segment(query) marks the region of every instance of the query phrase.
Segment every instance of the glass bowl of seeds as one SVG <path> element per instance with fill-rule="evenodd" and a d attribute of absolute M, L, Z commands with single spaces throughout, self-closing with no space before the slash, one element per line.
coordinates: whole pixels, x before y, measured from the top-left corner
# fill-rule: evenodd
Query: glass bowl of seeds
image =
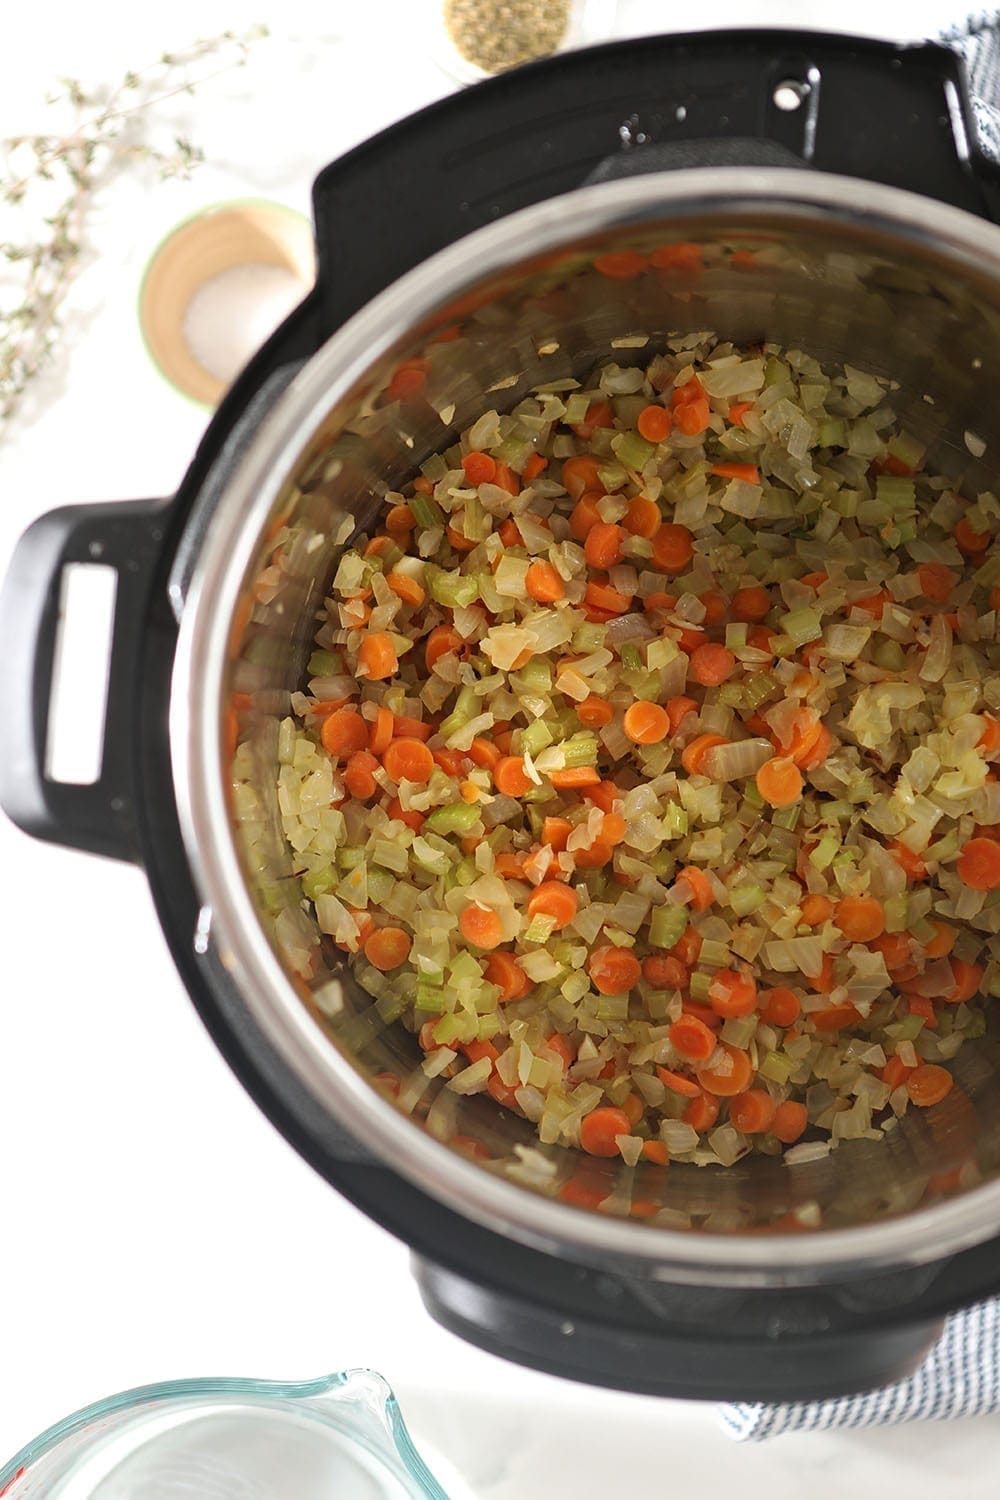
<path fill-rule="evenodd" d="M 459 83 L 474 83 L 556 52 L 612 39 L 614 32 L 618 0 L 430 0 L 438 35 L 435 51 L 440 66 Z"/>

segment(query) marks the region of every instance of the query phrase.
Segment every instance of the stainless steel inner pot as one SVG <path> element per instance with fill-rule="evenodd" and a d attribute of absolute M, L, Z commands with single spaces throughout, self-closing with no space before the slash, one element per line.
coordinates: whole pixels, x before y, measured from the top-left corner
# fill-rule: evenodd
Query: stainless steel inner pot
<path fill-rule="evenodd" d="M 582 1261 L 643 1265 L 656 1276 L 759 1285 L 815 1281 L 865 1268 L 929 1261 L 1000 1232 L 998 1048 L 987 1039 L 964 1048 L 953 1065 L 960 1086 L 934 1111 L 913 1111 L 883 1140 L 844 1143 L 823 1160 L 788 1168 L 777 1158 L 751 1157 L 728 1169 L 674 1164 L 664 1169 L 585 1159 L 586 1182 L 608 1195 L 599 1212 L 567 1206 L 557 1191 L 582 1165 L 578 1151 L 544 1147 L 547 1176 L 531 1179 L 514 1148 L 535 1143 L 532 1127 L 485 1096 L 459 1098 L 430 1079 L 410 1113 L 399 1109 L 370 1081 L 381 1069 L 412 1075 L 421 1054 L 402 1024 L 386 1025 L 339 961 L 318 948 L 311 981 L 293 977 L 275 935 L 276 920 L 312 939 L 276 801 L 277 731 L 309 657 L 318 609 L 336 565 L 334 534 L 347 514 L 362 527 L 379 501 L 491 404 L 507 409 L 538 383 L 587 372 L 600 359 L 645 361 L 667 335 L 708 328 L 733 341 L 772 340 L 895 378 L 901 387 L 892 401 L 909 427 L 932 445 L 932 460 L 973 493 L 989 486 L 1000 435 L 1000 231 L 960 211 L 886 187 L 804 171 L 737 169 L 672 172 L 591 186 L 516 214 L 457 243 L 391 286 L 336 334 L 301 371 L 265 419 L 215 509 L 189 585 L 172 688 L 171 740 L 185 842 L 205 909 L 203 923 L 255 1020 L 318 1102 L 393 1168 L 457 1211 L 507 1236 Z M 619 281 L 595 273 L 593 256 L 617 247 L 647 248 L 668 241 L 696 241 L 705 247 L 706 271 L 695 281 L 651 273 Z M 225 743 L 226 712 L 232 690 L 253 696 L 243 727 L 255 750 L 257 812 L 234 833 Z M 254 579 L 269 561 L 277 517 L 293 520 L 298 538 L 281 559 L 281 587 L 263 604 L 253 593 Z M 378 398 L 400 361 L 427 359 L 426 400 L 389 404 Z M 825 1227 L 810 1234 L 781 1232 L 789 1209 L 815 1202 Z M 635 1197 L 652 1198 L 667 1210 L 638 1222 L 628 1212 Z M 754 267 L 733 267 L 728 247 L 753 247 Z M 480 1144 L 478 1160 L 446 1144 L 457 1133 Z M 962 1168 L 961 1186 L 946 1196 L 935 1177 Z M 636 332 L 651 335 L 644 349 L 613 346 Z M 970 456 L 967 431 L 987 444 L 980 462 Z M 462 336 L 435 343 L 435 334 L 458 323 Z"/>

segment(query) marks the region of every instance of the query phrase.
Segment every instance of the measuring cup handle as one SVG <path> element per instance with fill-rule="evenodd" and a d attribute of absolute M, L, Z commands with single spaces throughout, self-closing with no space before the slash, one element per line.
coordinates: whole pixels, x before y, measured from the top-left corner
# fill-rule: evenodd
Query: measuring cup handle
<path fill-rule="evenodd" d="M 0 593 L 0 637 L 5 645 L 0 667 L 0 805 L 18 826 L 35 837 L 119 859 L 139 860 L 135 826 L 135 683 L 144 615 L 164 529 L 167 502 L 147 500 L 64 507 L 45 514 L 30 526 L 17 545 Z M 51 697 L 62 614 L 64 571 L 73 564 L 104 565 L 116 570 L 116 592 L 99 775 L 93 783 L 81 785 L 54 780 L 47 768 Z"/>

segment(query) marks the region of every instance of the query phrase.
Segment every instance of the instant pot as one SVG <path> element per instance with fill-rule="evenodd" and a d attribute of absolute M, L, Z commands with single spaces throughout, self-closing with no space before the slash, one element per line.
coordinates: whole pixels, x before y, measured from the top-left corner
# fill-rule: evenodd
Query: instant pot
<path fill-rule="evenodd" d="M 282 838 L 276 791 L 278 726 L 304 673 L 319 608 L 345 537 L 489 404 L 510 408 L 534 385 L 585 373 L 603 358 L 646 361 L 657 339 L 707 328 L 739 343 L 766 338 L 900 380 L 895 407 L 957 485 L 987 488 L 1000 435 L 1000 172 L 979 153 L 960 64 L 947 49 L 757 31 L 632 41 L 555 57 L 447 99 L 379 135 L 322 171 L 314 188 L 318 284 L 228 391 L 174 499 L 71 507 L 43 516 L 22 539 L 3 591 L 2 805 L 30 834 L 144 865 L 179 971 L 214 1040 L 275 1125 L 331 1184 L 411 1247 L 421 1296 L 441 1323 L 492 1353 L 576 1380 L 667 1396 L 764 1400 L 825 1398 L 898 1379 L 921 1358 L 949 1311 L 1000 1289 L 1000 1049 L 988 1036 L 957 1054 L 953 1093 L 882 1139 L 846 1142 L 823 1159 L 794 1164 L 757 1155 L 729 1167 L 626 1165 L 534 1143 L 530 1125 L 484 1096 L 461 1098 L 421 1074 L 415 1040 L 359 991 L 334 950 L 323 949 L 307 984 L 287 964 L 289 932 L 311 937 L 291 851 Z M 102 773 L 92 786 L 56 784 L 43 769 L 63 569 L 90 561 L 118 570 Z M 670 242 L 701 245 L 702 270 L 598 276 L 594 257 Z M 234 806 L 227 772 L 233 731 L 253 749 L 253 798 Z M 423 382 L 403 400 L 389 399 L 392 374 L 418 360 Z M 407 1080 L 396 1101 L 375 1081 L 386 1071 Z"/>

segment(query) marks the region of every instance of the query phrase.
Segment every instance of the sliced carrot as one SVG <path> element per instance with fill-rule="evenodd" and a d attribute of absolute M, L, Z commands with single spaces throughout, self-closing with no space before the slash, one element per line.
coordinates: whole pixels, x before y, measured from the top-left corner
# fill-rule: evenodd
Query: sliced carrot
<path fill-rule="evenodd" d="M 632 596 L 623 593 L 605 581 L 591 580 L 586 587 L 584 597 L 585 603 L 601 611 L 606 611 L 608 616 L 626 614 L 632 606 Z"/>
<path fill-rule="evenodd" d="M 622 793 L 614 782 L 600 781 L 593 785 L 582 788 L 583 797 L 598 806 L 603 812 L 608 813 L 613 811 L 616 803 L 620 800 Z"/>
<path fill-rule="evenodd" d="M 503 929 L 501 921 L 496 911 L 478 902 L 472 902 L 462 910 L 459 919 L 459 929 L 466 942 L 482 949 L 493 949 L 503 940 Z"/>
<path fill-rule="evenodd" d="M 435 764 L 451 777 L 456 778 L 463 776 L 468 767 L 468 757 L 462 752 L 444 747 L 439 747 L 431 751 Z"/>
<path fill-rule="evenodd" d="M 698 1097 L 693 1097 L 682 1114 L 682 1120 L 701 1133 L 712 1128 L 718 1117 L 720 1106 L 717 1099 L 710 1093 L 700 1091 Z"/>
<path fill-rule="evenodd" d="M 873 896 L 846 896 L 837 901 L 834 911 L 833 922 L 849 942 L 869 943 L 881 936 L 885 929 L 885 913 L 881 902 Z"/>
<path fill-rule="evenodd" d="M 686 866 L 679 871 L 676 878 L 678 882 L 685 882 L 692 894 L 690 900 L 696 911 L 704 911 L 714 902 L 714 892 L 710 880 L 704 871 L 694 866 Z"/>
<path fill-rule="evenodd" d="M 958 575 L 946 565 L 941 563 L 924 563 L 917 568 L 917 576 L 923 596 L 935 602 L 944 603 L 949 600 L 958 582 Z"/>
<path fill-rule="evenodd" d="M 776 1104 L 765 1089 L 751 1089 L 732 1098 L 729 1108 L 729 1120 L 736 1130 L 744 1134 L 760 1134 L 769 1130 L 774 1121 L 776 1113 Z"/>
<path fill-rule="evenodd" d="M 939 1024 L 933 1001 L 929 997 L 917 994 L 910 994 L 906 996 L 908 1013 L 912 1015 L 917 1015 L 925 1021 L 925 1029 L 937 1029 Z"/>
<path fill-rule="evenodd" d="M 824 723 L 820 723 L 816 734 L 809 745 L 800 750 L 793 758 L 800 770 L 808 771 L 816 769 L 824 763 L 834 744 L 834 739 L 832 733 Z"/>
<path fill-rule="evenodd" d="M 916 1067 L 910 1074 L 905 1083 L 908 1096 L 913 1104 L 922 1108 L 930 1107 L 942 1101 L 952 1089 L 954 1081 L 951 1074 L 944 1068 L 938 1065 L 925 1063 Z"/>
<path fill-rule="evenodd" d="M 670 725 L 667 712 L 661 705 L 646 701 L 637 701 L 629 706 L 624 715 L 623 726 L 626 736 L 634 743 L 640 745 L 657 744 L 667 737 Z"/>
<path fill-rule="evenodd" d="M 585 557 L 590 567 L 605 571 L 619 563 L 622 558 L 623 529 L 616 524 L 600 521 L 588 529 L 584 545 Z"/>
<path fill-rule="evenodd" d="M 431 752 L 425 743 L 418 739 L 409 737 L 402 737 L 392 740 L 383 757 L 383 767 L 391 779 L 398 784 L 404 780 L 416 783 L 423 783 L 429 780 L 433 772 L 435 763 Z"/>
<path fill-rule="evenodd" d="M 770 1128 L 772 1134 L 784 1144 L 791 1144 L 801 1137 L 808 1125 L 808 1113 L 805 1105 L 798 1101 L 786 1100 L 777 1106 Z"/>
<path fill-rule="evenodd" d="M 672 1023 L 668 1033 L 670 1042 L 680 1055 L 691 1061 L 706 1061 L 715 1050 L 717 1043 L 714 1033 L 703 1021 L 692 1015 L 683 1015 Z"/>
<path fill-rule="evenodd" d="M 426 814 L 414 809 L 403 809 L 398 797 L 393 797 L 386 807 L 386 812 L 389 818 L 403 823 L 416 832 L 420 830 L 426 820 Z"/>
<path fill-rule="evenodd" d="M 602 520 L 598 506 L 598 501 L 604 497 L 600 491 L 587 491 L 580 496 L 570 514 L 569 521 L 571 535 L 579 542 L 584 542 L 590 530 Z"/>
<path fill-rule="evenodd" d="M 369 632 L 363 639 L 358 651 L 358 667 L 359 675 L 363 675 L 371 680 L 383 680 L 394 675 L 398 670 L 398 657 L 392 637 L 386 632 Z"/>
<path fill-rule="evenodd" d="M 805 975 L 811 988 L 818 993 L 829 993 L 833 987 L 834 967 L 832 954 L 826 953 L 823 957 L 818 975 Z"/>
<path fill-rule="evenodd" d="M 421 475 L 413 480 L 413 488 L 414 492 L 428 495 L 433 494 L 434 488 L 434 484 L 425 476 Z"/>
<path fill-rule="evenodd" d="M 555 1052 L 562 1062 L 564 1072 L 576 1062 L 576 1052 L 572 1044 L 566 1036 L 555 1031 L 546 1040 L 545 1045 L 551 1051 Z"/>
<path fill-rule="evenodd" d="M 524 768 L 523 756 L 505 756 L 497 762 L 493 769 L 493 779 L 497 790 L 506 796 L 519 797 L 525 794 L 534 784 Z"/>
<path fill-rule="evenodd" d="M 394 730 L 394 720 L 392 712 L 383 706 L 379 706 L 376 711 L 376 715 L 369 732 L 369 740 L 368 749 L 376 756 L 382 755 L 392 739 Z"/>
<path fill-rule="evenodd" d="M 686 988 L 690 977 L 687 965 L 680 959 L 668 953 L 661 953 L 648 955 L 642 962 L 643 976 L 655 989 L 678 990 Z"/>
<path fill-rule="evenodd" d="M 488 982 L 497 986 L 500 990 L 499 1001 L 505 1003 L 521 998 L 533 987 L 521 964 L 509 953 L 499 950 L 492 953 L 484 968 L 484 977 Z"/>
<path fill-rule="evenodd" d="M 709 989 L 709 1000 L 713 1010 L 722 1017 L 739 1017 L 751 1014 L 757 1009 L 757 986 L 751 975 L 735 970 L 725 970 L 717 973 L 712 978 Z"/>
<path fill-rule="evenodd" d="M 692 676 L 703 686 L 719 686 L 731 676 L 736 666 L 735 656 L 728 648 L 718 643 L 706 643 L 698 647 L 691 656 L 689 669 Z"/>
<path fill-rule="evenodd" d="M 458 631 L 451 625 L 440 625 L 431 630 L 426 639 L 425 646 L 425 661 L 428 672 L 432 671 L 437 661 L 450 652 L 460 650 L 464 643 Z"/>
<path fill-rule="evenodd" d="M 669 1151 L 665 1144 L 658 1140 L 650 1140 L 643 1143 L 641 1154 L 644 1159 L 657 1165 L 666 1166 L 669 1162 Z"/>
<path fill-rule="evenodd" d="M 641 965 L 630 948 L 606 945 L 592 949 L 588 959 L 588 972 L 595 987 L 601 994 L 612 995 L 625 994 L 635 986 L 641 976 Z"/>
<path fill-rule="evenodd" d="M 809 1013 L 808 1019 L 812 1021 L 818 1030 L 824 1031 L 837 1030 L 847 1026 L 856 1024 L 860 1019 L 859 1013 L 854 1005 L 849 1002 L 839 1005 L 830 1006 Z"/>
<path fill-rule="evenodd" d="M 980 532 L 975 530 L 964 515 L 955 526 L 953 533 L 956 542 L 960 549 L 966 557 L 971 557 L 985 550 L 990 545 L 991 535 L 989 531 Z"/>
<path fill-rule="evenodd" d="M 911 941 L 905 931 L 896 933 L 885 933 L 870 941 L 869 946 L 875 951 L 881 953 L 887 970 L 893 974 L 908 968 L 912 965 Z"/>
<path fill-rule="evenodd" d="M 832 916 L 834 908 L 833 902 L 825 895 L 812 893 L 805 896 L 800 904 L 801 919 L 804 925 L 817 926 L 822 924 Z"/>
<path fill-rule="evenodd" d="M 734 425 L 742 427 L 745 425 L 744 418 L 753 408 L 755 403 L 752 401 L 746 401 L 735 403 L 730 406 L 727 414 L 729 422 Z"/>
<path fill-rule="evenodd" d="M 513 496 L 519 494 L 521 486 L 519 478 L 510 466 L 504 462 L 497 461 L 493 482 Z"/>
<path fill-rule="evenodd" d="M 365 547 L 363 555 L 367 557 L 379 556 L 383 554 L 390 545 L 392 545 L 391 540 L 387 535 L 379 535 L 372 538 Z"/>
<path fill-rule="evenodd" d="M 984 712 L 981 716 L 984 725 L 982 733 L 976 747 L 979 752 L 987 759 L 992 758 L 1000 748 L 1000 722 L 992 715 Z"/>
<path fill-rule="evenodd" d="M 625 250 L 608 252 L 595 258 L 592 266 L 601 274 L 611 279 L 622 280 L 634 279 L 646 268 L 647 262 L 646 257 L 634 250 Z"/>
<path fill-rule="evenodd" d="M 393 572 L 386 575 L 386 583 L 403 602 L 414 607 L 418 607 L 426 600 L 426 591 L 418 580 L 402 573 Z"/>
<path fill-rule="evenodd" d="M 502 757 L 499 748 L 484 739 L 478 737 L 472 741 L 468 753 L 469 757 L 477 767 L 488 769 L 493 769 Z"/>
<path fill-rule="evenodd" d="M 760 1009 L 761 1016 L 768 1024 L 784 1027 L 792 1026 L 801 1014 L 801 1005 L 799 999 L 791 989 L 783 986 L 777 986 L 763 992 Z"/>
<path fill-rule="evenodd" d="M 578 899 L 573 889 L 556 881 L 544 881 L 532 892 L 527 904 L 527 912 L 530 919 L 540 915 L 553 919 L 556 930 L 561 930 L 576 916 L 578 908 Z"/>
<path fill-rule="evenodd" d="M 790 757 L 774 757 L 763 764 L 756 773 L 755 782 L 760 795 L 770 805 L 776 808 L 791 806 L 801 798 L 804 782 L 800 771 Z"/>
<path fill-rule="evenodd" d="M 613 812 L 605 814 L 601 824 L 600 839 L 614 846 L 622 842 L 625 838 L 628 826 L 626 820 L 621 814 Z"/>
<path fill-rule="evenodd" d="M 575 705 L 577 716 L 586 727 L 597 728 L 605 726 L 611 722 L 614 716 L 614 710 L 607 701 L 595 695 L 591 695 L 586 699 Z"/>
<path fill-rule="evenodd" d="M 529 483 L 543 472 L 548 465 L 549 459 L 536 452 L 531 454 L 524 466 L 522 476 L 525 481 Z"/>
<path fill-rule="evenodd" d="M 592 1156 L 613 1157 L 618 1154 L 617 1136 L 631 1134 L 631 1125 L 628 1117 L 622 1109 L 606 1106 L 600 1106 L 583 1117 L 580 1128 L 580 1142 L 582 1149 Z"/>
<path fill-rule="evenodd" d="M 699 704 L 693 699 L 685 696 L 678 696 L 668 700 L 666 707 L 671 735 L 676 733 L 680 725 L 689 713 L 696 712 Z"/>
<path fill-rule="evenodd" d="M 496 461 L 489 455 L 480 451 L 472 451 L 463 457 L 462 464 L 465 478 L 468 483 L 475 486 L 493 481 L 496 471 Z"/>
<path fill-rule="evenodd" d="M 964 884 L 972 889 L 988 891 L 1000 887 L 1000 841 L 986 837 L 974 837 L 963 845 L 956 863 L 956 872 Z"/>
<path fill-rule="evenodd" d="M 703 253 L 701 245 L 688 242 L 676 242 L 656 247 L 649 255 L 649 265 L 658 270 L 671 271 L 695 276 L 703 267 Z"/>
<path fill-rule="evenodd" d="M 646 613 L 661 611 L 672 610 L 677 602 L 677 597 L 662 591 L 655 591 L 643 598 L 643 608 Z"/>
<path fill-rule="evenodd" d="M 581 766 L 555 770 L 549 773 L 549 780 L 554 787 L 565 789 L 581 789 L 599 784 L 601 780 L 600 773 L 595 767 L 587 766 Z"/>
<path fill-rule="evenodd" d="M 601 461 L 589 455 L 579 455 L 567 459 L 562 466 L 561 479 L 564 486 L 574 500 L 578 501 L 586 491 L 596 491 L 598 495 L 604 494 L 599 477 L 599 471 L 603 466 Z"/>
<path fill-rule="evenodd" d="M 686 526 L 673 523 L 663 523 L 652 538 L 652 560 L 655 566 L 662 571 L 673 574 L 682 572 L 693 559 L 693 541 L 692 534 Z"/>
<path fill-rule="evenodd" d="M 935 930 L 934 936 L 923 946 L 926 957 L 934 959 L 946 956 L 950 953 L 957 939 L 957 933 L 956 929 L 941 921 L 931 918 L 930 921 Z"/>
<path fill-rule="evenodd" d="M 388 532 L 400 535 L 404 535 L 413 530 L 416 523 L 411 508 L 406 504 L 398 504 L 390 507 L 386 515 L 385 524 Z"/>
<path fill-rule="evenodd" d="M 400 966 L 408 958 L 411 948 L 411 938 L 403 929 L 393 926 L 374 929 L 364 943 L 364 955 L 373 966 L 383 972 L 387 972 Z"/>
<path fill-rule="evenodd" d="M 542 831 L 542 843 L 557 852 L 565 850 L 567 841 L 573 825 L 565 818 L 554 816 L 546 816 L 543 822 Z"/>
<path fill-rule="evenodd" d="M 553 565 L 548 561 L 539 559 L 530 564 L 526 575 L 525 586 L 530 597 L 538 602 L 553 603 L 565 597 L 565 584 Z"/>
<path fill-rule="evenodd" d="M 895 860 L 902 868 L 909 882 L 922 880 L 926 878 L 928 873 L 927 867 L 920 856 L 899 840 L 892 840 L 888 846 L 889 851 Z"/>
<path fill-rule="evenodd" d="M 478 545 L 476 541 L 466 536 L 457 526 L 450 524 L 445 528 L 448 541 L 455 550 L 462 553 L 471 551 Z M 456 517 L 457 521 L 461 519 L 460 515 Z"/>
<path fill-rule="evenodd" d="M 656 1070 L 660 1080 L 668 1090 L 689 1097 L 697 1097 L 701 1092 L 700 1087 L 694 1080 L 667 1068 L 658 1066 Z"/>
<path fill-rule="evenodd" d="M 350 756 L 346 764 L 343 777 L 345 786 L 352 797 L 361 800 L 366 800 L 374 796 L 379 789 L 378 784 L 373 773 L 380 768 L 378 759 L 368 751 L 357 751 Z"/>
<path fill-rule="evenodd" d="M 724 1068 L 721 1064 L 711 1068 L 705 1067 L 698 1070 L 696 1075 L 701 1086 L 706 1092 L 719 1096 L 730 1097 L 744 1092 L 751 1080 L 753 1071 L 749 1056 L 746 1052 L 727 1043 L 721 1043 L 728 1057 L 728 1066 Z"/>
<path fill-rule="evenodd" d="M 709 472 L 714 475 L 725 478 L 741 480 L 743 482 L 760 485 L 760 475 L 758 467 L 754 464 L 731 462 L 712 465 Z"/>
<path fill-rule="evenodd" d="M 893 1091 L 908 1079 L 914 1068 L 904 1062 L 900 1057 L 894 1055 L 889 1057 L 879 1072 L 880 1079 Z"/>
<path fill-rule="evenodd" d="M 656 502 L 641 494 L 631 500 L 621 522 L 622 528 L 630 534 L 650 539 L 656 534 L 662 520 L 660 510 Z"/>
<path fill-rule="evenodd" d="M 368 740 L 368 729 L 365 721 L 355 709 L 341 708 L 330 714 L 324 719 L 320 731 L 321 742 L 328 753 L 339 758 L 344 758 L 366 747 Z"/>
<path fill-rule="evenodd" d="M 524 859 L 523 855 L 510 851 L 502 851 L 495 856 L 494 866 L 496 873 L 506 879 L 512 879 L 519 880 L 524 878 Z"/>
<path fill-rule="evenodd" d="M 979 992 L 984 972 L 980 965 L 952 957 L 950 963 L 954 980 L 953 986 L 941 997 L 950 1003 L 959 1004 L 972 999 Z"/>
<path fill-rule="evenodd" d="M 403 400 L 418 393 L 425 385 L 428 367 L 427 362 L 419 358 L 407 361 L 397 367 L 386 388 L 385 395 L 390 401 Z"/>
<path fill-rule="evenodd" d="M 691 401 L 680 403 L 674 408 L 674 422 L 681 432 L 689 436 L 699 435 L 706 430 L 709 424 L 711 413 L 707 398 L 700 396 Z"/>
<path fill-rule="evenodd" d="M 614 855 L 614 847 L 605 840 L 597 839 L 589 847 L 576 850 L 574 854 L 574 861 L 577 869 L 592 869 L 601 868 L 610 863 Z"/>
<path fill-rule="evenodd" d="M 668 437 L 672 426 L 671 414 L 663 405 L 651 404 L 640 410 L 636 424 L 639 435 L 648 442 L 659 444 Z"/>
<path fill-rule="evenodd" d="M 705 757 L 710 749 L 728 743 L 724 736 L 713 734 L 703 734 L 691 741 L 683 750 L 681 756 L 681 764 L 690 775 L 702 774 L 702 767 Z"/>

